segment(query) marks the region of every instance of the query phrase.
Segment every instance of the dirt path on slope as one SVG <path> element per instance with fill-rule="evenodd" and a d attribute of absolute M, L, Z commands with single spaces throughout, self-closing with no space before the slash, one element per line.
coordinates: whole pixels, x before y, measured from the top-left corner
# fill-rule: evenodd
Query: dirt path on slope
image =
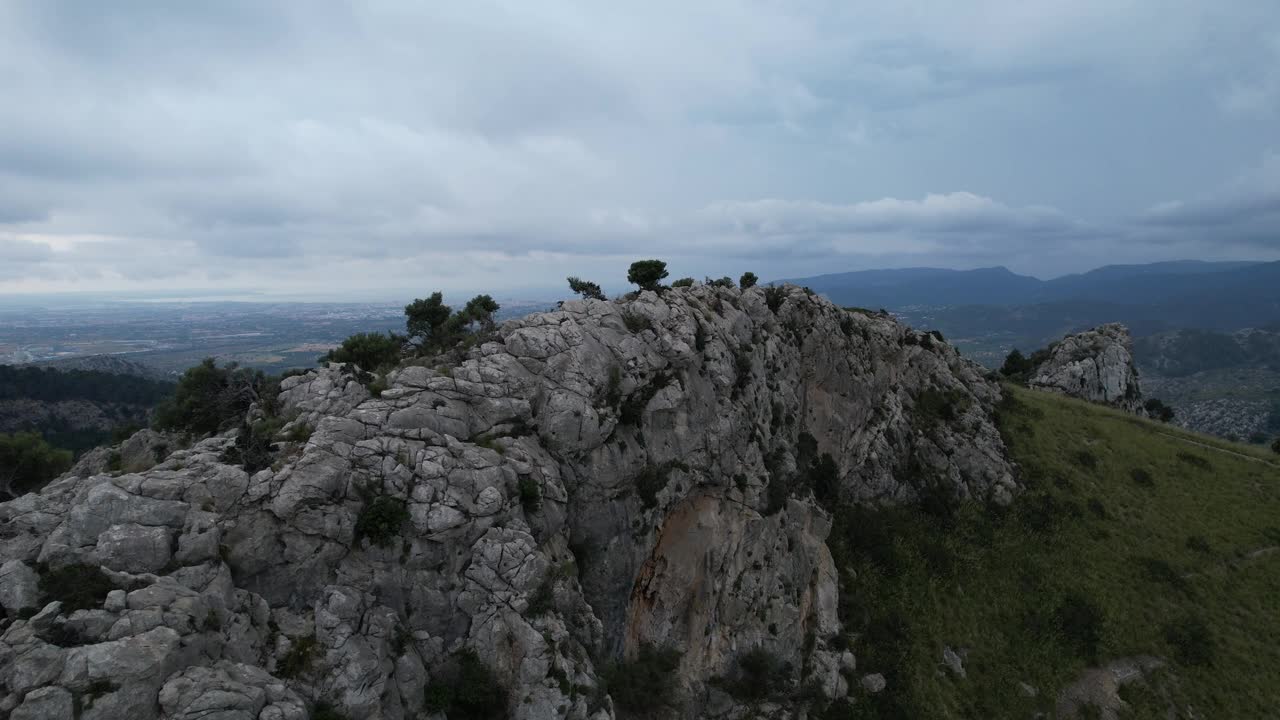
<path fill-rule="evenodd" d="M 1187 438 L 1171 433 L 1155 430 L 1157 434 L 1191 445 L 1221 453 L 1230 455 L 1257 463 L 1263 464 L 1275 469 L 1280 469 L 1280 464 L 1275 463 L 1258 457 L 1215 446 Z"/>

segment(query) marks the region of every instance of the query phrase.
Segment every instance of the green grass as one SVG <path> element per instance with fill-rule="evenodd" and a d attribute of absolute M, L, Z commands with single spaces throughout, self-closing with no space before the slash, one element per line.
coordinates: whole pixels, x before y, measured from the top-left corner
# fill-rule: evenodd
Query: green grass
<path fill-rule="evenodd" d="M 1057 692 L 1095 662 L 1139 654 L 1157 655 L 1169 663 L 1147 691 L 1125 691 L 1134 708 L 1124 717 L 1163 717 L 1169 700 L 1204 717 L 1268 717 L 1280 699 L 1280 615 L 1274 608 L 1280 593 L 1280 551 L 1251 556 L 1254 551 L 1280 544 L 1280 469 L 1228 453 L 1275 462 L 1266 451 L 1205 437 L 1060 396 L 1007 387 L 1011 399 L 1000 410 L 1002 430 L 1027 488 L 1009 509 L 974 505 L 842 511 L 829 542 L 841 572 L 841 613 L 862 673 L 884 672 L 890 687 L 878 696 L 862 698 L 857 712 L 883 718 L 1027 717 L 1039 710 L 1051 715 Z M 944 646 L 968 648 L 965 680 L 938 671 Z M 1018 692 L 1020 680 L 1040 689 L 1034 700 Z"/>

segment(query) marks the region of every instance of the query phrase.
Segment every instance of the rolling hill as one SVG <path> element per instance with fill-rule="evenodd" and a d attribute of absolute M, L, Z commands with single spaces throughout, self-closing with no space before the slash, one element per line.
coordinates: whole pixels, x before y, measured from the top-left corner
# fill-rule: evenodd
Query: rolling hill
<path fill-rule="evenodd" d="M 856 718 L 979 717 L 1111 717 L 1121 698 L 1130 705 L 1121 718 L 1258 718 L 1271 716 L 1280 694 L 1271 673 L 1280 663 L 1280 617 L 1271 608 L 1280 587 L 1280 471 L 1276 455 L 1255 447 L 1231 444 L 1065 397 L 1008 386 L 998 421 L 1012 456 L 1021 468 L 1026 489 L 1010 508 L 922 506 L 846 514 L 837 518 L 831 549 L 841 568 L 841 616 L 860 638 L 859 672 L 883 674 L 887 690 L 870 696 Z M 1134 673 L 1111 695 L 1104 680 L 1111 669 Z"/>

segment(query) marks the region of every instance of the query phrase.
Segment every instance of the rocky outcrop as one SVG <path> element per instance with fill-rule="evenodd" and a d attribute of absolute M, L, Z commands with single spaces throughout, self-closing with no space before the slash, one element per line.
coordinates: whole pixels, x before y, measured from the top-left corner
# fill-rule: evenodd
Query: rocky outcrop
<path fill-rule="evenodd" d="M 1143 403 L 1138 374 L 1133 358 L 1131 337 L 1125 325 L 1112 323 L 1063 338 L 1048 349 L 1048 357 L 1033 370 L 1028 384 L 1032 388 L 1051 391 L 1093 402 L 1110 405 L 1130 412 L 1141 413 Z"/>
<path fill-rule="evenodd" d="M 409 363 L 388 376 L 388 388 L 373 398 L 350 369 L 333 366 L 282 381 L 281 405 L 295 424 L 313 427 L 306 441 L 281 442 L 274 466 L 251 475 L 222 461 L 231 435 L 208 438 L 139 473 L 68 475 L 37 493 L 0 505 L 0 594 L 8 613 L 0 639 L 0 717 L 46 717 L 72 704 L 83 718 L 303 718 L 322 703 L 352 718 L 429 718 L 440 706 L 439 688 L 464 658 L 474 658 L 493 674 L 492 689 L 513 718 L 613 718 L 618 711 L 603 680 L 606 667 L 636 658 L 647 645 L 676 650 L 681 660 L 670 700 L 678 717 L 788 717 L 816 695 L 848 694 L 855 660 L 839 640 L 837 572 L 825 543 L 833 511 L 850 502 L 905 502 L 925 491 L 1006 502 L 1017 487 L 991 414 L 1000 389 L 935 335 L 916 333 L 885 315 L 842 310 L 795 287 L 746 290 L 698 285 L 614 301 L 565 302 L 559 310 L 508 322 L 458 362 Z M 776 658 L 794 692 L 745 705 L 712 679 L 734 675 L 739 657 L 761 649 Z M 79 592 L 56 596 L 66 573 L 84 573 Z"/>
<path fill-rule="evenodd" d="M 84 477 L 109 472 L 140 472 L 151 468 L 161 462 L 176 448 L 182 444 L 182 438 L 175 434 L 158 432 L 148 429 L 144 429 L 135 433 L 122 442 L 115 445 L 96 448 L 84 454 L 68 473 L 78 477 Z"/>

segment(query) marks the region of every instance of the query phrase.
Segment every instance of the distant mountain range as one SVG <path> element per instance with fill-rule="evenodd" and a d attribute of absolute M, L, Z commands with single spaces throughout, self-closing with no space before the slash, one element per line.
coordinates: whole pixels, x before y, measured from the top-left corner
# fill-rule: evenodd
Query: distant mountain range
<path fill-rule="evenodd" d="M 1017 274 L 1004 267 L 957 270 L 930 268 L 875 270 L 823 275 L 781 281 L 807 286 L 842 303 L 862 302 L 892 307 L 919 305 L 1022 305 L 1076 300 L 1131 304 L 1161 302 L 1228 288 L 1238 292 L 1258 294 L 1265 291 L 1275 302 L 1280 296 L 1280 263 L 1176 261 L 1138 265 L 1113 265 L 1048 280 Z"/>
<path fill-rule="evenodd" d="M 786 280 L 821 293 L 840 305 L 890 310 L 914 327 L 940 331 L 967 356 L 995 369 L 1013 348 L 1030 352 L 1066 335 L 1109 322 L 1128 324 L 1135 337 L 1135 354 L 1147 395 L 1161 398 L 1175 407 L 1180 425 L 1237 439 L 1280 433 L 1280 262 L 1216 262 L 1180 261 L 1136 265 L 1113 265 L 1047 280 L 1017 274 L 1003 267 L 962 270 L 922 268 L 852 272 Z"/>
<path fill-rule="evenodd" d="M 898 311 L 923 308 L 952 309 L 936 315 L 964 334 L 999 328 L 1018 334 L 1061 333 L 1088 325 L 1117 320 L 1129 324 L 1138 335 L 1190 327 L 1223 331 L 1280 324 L 1280 262 L 1220 262 L 1178 261 L 1136 265 L 1115 265 L 1047 280 L 1021 275 L 1002 267 L 961 270 L 921 268 L 851 272 L 785 280 L 811 288 L 840 304 Z M 954 310 L 963 307 L 968 320 L 955 316 Z"/>

